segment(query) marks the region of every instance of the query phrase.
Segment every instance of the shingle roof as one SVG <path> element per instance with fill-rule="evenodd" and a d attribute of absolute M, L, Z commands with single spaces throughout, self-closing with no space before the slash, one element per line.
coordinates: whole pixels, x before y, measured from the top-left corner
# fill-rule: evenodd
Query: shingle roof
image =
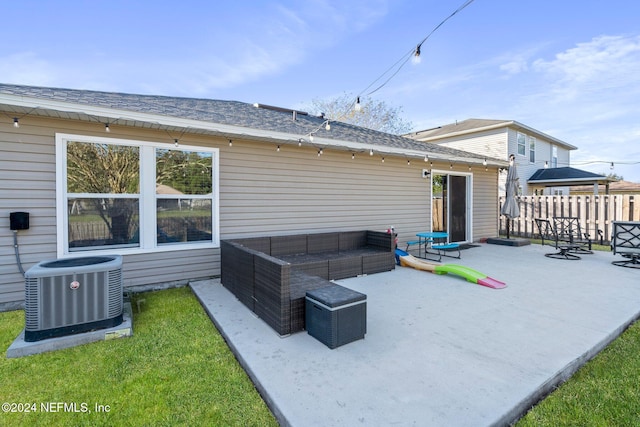
<path fill-rule="evenodd" d="M 507 120 L 474 119 L 473 119 L 466 119 L 466 120 L 445 125 L 430 129 L 415 132 L 410 134 L 411 137 L 423 139 L 447 135 L 454 133 L 463 132 L 501 125 L 506 126 L 513 123 L 513 121 Z"/>
<path fill-rule="evenodd" d="M 561 167 L 557 168 L 538 169 L 529 179 L 527 183 L 534 184 L 556 185 L 558 186 L 567 185 L 575 185 L 589 183 L 594 183 L 598 182 L 603 183 L 614 180 L 602 175 L 570 167 Z"/>
<path fill-rule="evenodd" d="M 345 141 L 366 144 L 376 147 L 388 147 L 400 151 L 428 154 L 435 158 L 444 158 L 465 159 L 472 163 L 477 163 L 485 159 L 475 154 L 432 144 L 426 144 L 407 138 L 339 122 L 331 122 L 331 128 L 328 132 L 322 125 L 325 119 L 299 112 L 294 120 L 292 110 L 265 108 L 258 108 L 253 104 L 235 101 L 133 94 L 84 90 L 0 84 L 0 110 L 4 107 L 6 111 L 26 111 L 29 105 L 38 107 L 31 110 L 28 114 L 50 115 L 67 107 L 66 113 L 81 113 L 83 107 L 99 108 L 105 114 L 108 109 L 110 114 L 118 113 L 128 116 L 121 121 L 133 126 L 146 120 L 135 114 L 190 120 L 190 124 L 187 130 L 197 132 L 199 123 L 204 124 L 217 124 L 238 127 L 238 134 L 243 134 L 242 129 L 253 129 L 290 135 L 292 142 L 314 131 L 315 137 L 335 141 Z M 20 97 L 23 110 L 18 109 L 17 104 L 10 106 L 9 96 Z M 502 165 L 501 160 L 491 159 L 490 164 Z M 86 114 L 79 114 L 73 117 L 87 120 Z"/>

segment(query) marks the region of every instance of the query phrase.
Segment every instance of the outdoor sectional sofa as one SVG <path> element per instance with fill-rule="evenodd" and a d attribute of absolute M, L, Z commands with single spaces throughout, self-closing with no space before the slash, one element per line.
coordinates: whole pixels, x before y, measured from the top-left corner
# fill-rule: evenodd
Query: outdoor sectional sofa
<path fill-rule="evenodd" d="M 221 283 L 244 304 L 282 336 L 303 330 L 305 326 L 305 301 L 306 291 L 335 285 L 329 281 L 391 270 L 395 267 L 394 246 L 394 235 L 383 232 L 365 230 L 353 231 L 250 238 L 221 241 Z"/>

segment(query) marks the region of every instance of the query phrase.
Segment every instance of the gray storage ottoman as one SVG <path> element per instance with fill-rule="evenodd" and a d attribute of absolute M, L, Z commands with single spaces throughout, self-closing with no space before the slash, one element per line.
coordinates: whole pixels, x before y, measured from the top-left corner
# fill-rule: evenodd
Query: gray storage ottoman
<path fill-rule="evenodd" d="M 366 332 L 366 295 L 339 285 L 334 284 L 327 287 L 306 292 L 305 312 L 307 333 L 317 339 L 332 349 L 359 339 L 363 339 Z"/>

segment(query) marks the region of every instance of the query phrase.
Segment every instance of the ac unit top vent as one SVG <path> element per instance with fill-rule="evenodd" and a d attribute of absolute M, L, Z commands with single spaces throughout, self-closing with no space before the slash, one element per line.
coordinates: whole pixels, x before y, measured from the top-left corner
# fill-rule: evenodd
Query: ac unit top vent
<path fill-rule="evenodd" d="M 25 278 L 33 278 L 53 276 L 65 274 L 80 274 L 98 271 L 103 271 L 121 268 L 122 264 L 122 257 L 119 255 L 97 256 L 73 258 L 43 261 L 31 267 L 25 274 Z"/>

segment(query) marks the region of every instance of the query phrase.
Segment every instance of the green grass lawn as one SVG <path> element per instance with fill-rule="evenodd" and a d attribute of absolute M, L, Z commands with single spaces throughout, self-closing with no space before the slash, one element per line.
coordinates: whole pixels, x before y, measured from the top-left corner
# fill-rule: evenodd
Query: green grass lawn
<path fill-rule="evenodd" d="M 640 323 L 636 322 L 617 339 L 583 367 L 572 377 L 547 397 L 516 424 L 517 427 L 568 426 L 640 426 Z"/>
<path fill-rule="evenodd" d="M 0 412 L 0 426 L 79 426 L 117 426 L 134 425 L 157 426 L 203 425 L 214 426 L 277 426 L 276 420 L 188 287 L 135 295 L 145 300 L 140 314 L 134 313 L 134 335 L 128 338 L 106 341 L 15 359 L 6 359 L 6 352 L 0 360 L 0 401 L 26 405 L 35 411 L 28 413 Z M 0 312 L 0 345 L 6 350 L 24 327 L 24 311 Z M 50 402 L 68 404 L 66 411 L 44 413 L 42 406 Z"/>

